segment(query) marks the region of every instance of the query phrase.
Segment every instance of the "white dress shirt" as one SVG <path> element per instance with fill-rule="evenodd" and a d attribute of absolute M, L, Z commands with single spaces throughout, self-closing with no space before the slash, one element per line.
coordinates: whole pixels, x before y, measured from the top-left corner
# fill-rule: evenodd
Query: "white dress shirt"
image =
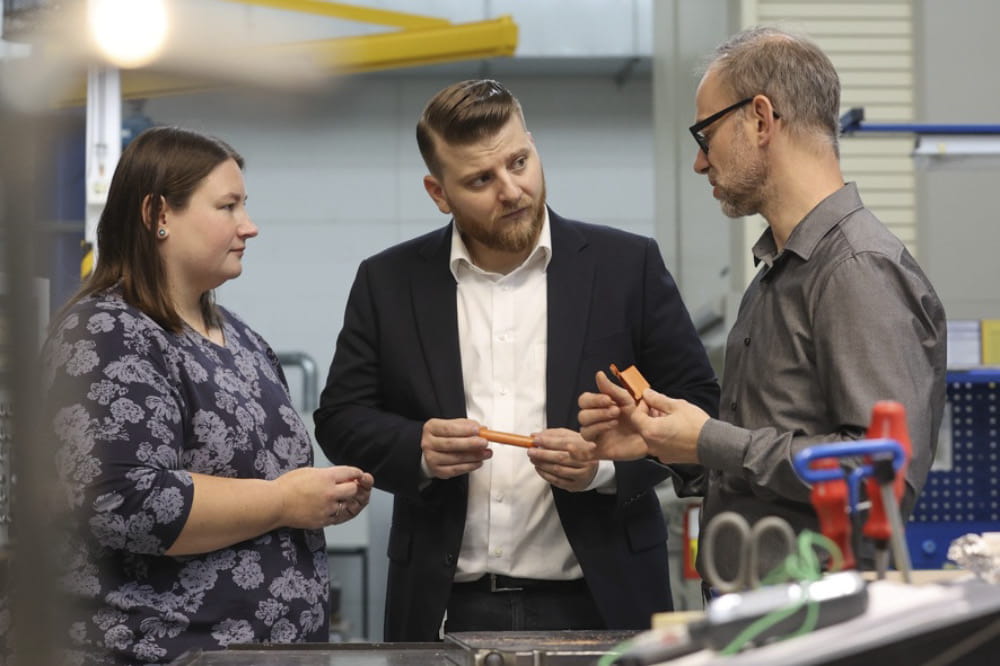
<path fill-rule="evenodd" d="M 546 271 L 553 252 L 547 211 L 538 243 L 526 260 L 507 275 L 487 272 L 474 265 L 460 234 L 453 226 L 450 268 L 457 282 L 456 292 L 461 359 L 467 415 L 489 429 L 527 435 L 546 429 L 547 280 Z M 488 573 L 547 580 L 569 580 L 582 577 L 582 572 L 560 522 L 549 484 L 538 475 L 523 448 L 493 443 L 493 457 L 470 474 L 467 515 L 455 580 L 466 583 Z M 603 460 L 590 488 L 614 489 L 614 466 Z"/>

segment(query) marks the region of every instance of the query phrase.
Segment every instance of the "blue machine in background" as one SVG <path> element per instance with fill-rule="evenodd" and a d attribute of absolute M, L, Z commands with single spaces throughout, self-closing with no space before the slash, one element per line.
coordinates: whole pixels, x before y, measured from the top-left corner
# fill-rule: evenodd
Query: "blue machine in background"
<path fill-rule="evenodd" d="M 1000 436 L 1000 369 L 977 369 L 962 372 L 950 371 L 947 376 L 947 407 L 940 437 L 938 454 L 925 486 L 906 527 L 906 538 L 914 569 L 942 568 L 947 565 L 947 550 L 952 540 L 965 534 L 1000 531 Z"/>
<path fill-rule="evenodd" d="M 39 274 L 50 279 L 49 302 L 51 312 L 56 312 L 80 286 L 80 260 L 82 253 L 81 245 L 84 239 L 85 163 L 85 118 L 80 110 L 70 110 L 65 113 L 61 131 L 55 142 L 53 191 L 46 201 L 51 208 L 47 215 L 50 221 L 46 231 L 49 235 L 47 247 L 49 248 L 48 265 L 42 268 Z"/>
<path fill-rule="evenodd" d="M 48 234 L 48 242 L 40 245 L 49 248 L 48 262 L 38 268 L 39 275 L 50 279 L 50 309 L 54 314 L 81 285 L 81 260 L 86 250 L 84 243 L 85 194 L 86 180 L 85 117 L 82 109 L 71 109 L 61 114 L 60 132 L 54 141 L 53 184 L 51 196 L 45 196 L 46 216 L 50 221 L 44 232 Z M 122 150 L 141 132 L 155 125 L 154 121 L 143 113 L 145 99 L 126 101 L 129 112 L 122 118 Z"/>

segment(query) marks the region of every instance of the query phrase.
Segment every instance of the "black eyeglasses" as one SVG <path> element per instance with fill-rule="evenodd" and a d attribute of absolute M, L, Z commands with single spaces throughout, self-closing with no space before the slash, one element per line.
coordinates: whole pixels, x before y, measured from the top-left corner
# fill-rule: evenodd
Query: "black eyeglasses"
<path fill-rule="evenodd" d="M 753 101 L 754 97 L 748 97 L 725 108 L 692 125 L 689 130 L 701 150 L 707 155 L 709 151 L 708 139 L 703 132 L 703 130 L 729 113 L 746 105 Z"/>
<path fill-rule="evenodd" d="M 708 139 L 703 132 L 703 130 L 729 113 L 742 107 L 752 102 L 755 96 L 751 96 L 735 103 L 725 108 L 690 126 L 689 130 L 702 152 L 707 155 L 709 151 L 709 146 Z M 775 110 L 772 115 L 776 118 L 780 118 L 780 116 Z"/>

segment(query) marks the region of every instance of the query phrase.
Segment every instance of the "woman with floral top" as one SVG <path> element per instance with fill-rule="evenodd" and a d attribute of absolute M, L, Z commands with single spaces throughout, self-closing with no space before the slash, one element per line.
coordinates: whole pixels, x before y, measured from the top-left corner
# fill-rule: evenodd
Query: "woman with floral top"
<path fill-rule="evenodd" d="M 65 543 L 63 584 L 71 601 L 69 663 L 88 664 L 167 663 L 189 650 L 222 649 L 233 643 L 328 640 L 328 566 L 322 527 L 350 520 L 368 504 L 373 477 L 354 466 L 313 467 L 311 440 L 290 399 L 282 370 L 270 346 L 238 317 L 214 303 L 213 289 L 241 274 L 245 244 L 259 232 L 247 213 L 242 157 L 222 141 L 180 128 L 158 127 L 146 131 L 127 146 L 115 172 L 98 229 L 98 262 L 94 273 L 55 320 L 45 351 L 46 378 L 63 501 L 70 522 Z"/>

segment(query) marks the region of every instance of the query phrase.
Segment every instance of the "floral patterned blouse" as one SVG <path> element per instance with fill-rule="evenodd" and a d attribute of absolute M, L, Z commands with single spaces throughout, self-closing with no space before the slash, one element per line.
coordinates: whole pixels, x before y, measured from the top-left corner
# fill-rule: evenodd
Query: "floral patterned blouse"
<path fill-rule="evenodd" d="M 52 426 L 58 448 L 56 461 L 72 516 L 62 557 L 68 568 L 63 581 L 72 604 L 71 664 L 166 663 L 189 650 L 220 650 L 233 643 L 328 641 L 328 569 L 323 532 L 281 528 L 224 549 L 200 555 L 174 557 L 163 555 L 180 533 L 191 508 L 194 491 L 189 471 L 222 477 L 274 479 L 288 470 L 313 465 L 311 439 L 290 400 L 282 370 L 271 348 L 236 316 L 221 308 L 225 346 L 219 346 L 190 329 L 174 335 L 124 300 L 116 287 L 78 302 L 50 336 L 44 356 Z"/>

